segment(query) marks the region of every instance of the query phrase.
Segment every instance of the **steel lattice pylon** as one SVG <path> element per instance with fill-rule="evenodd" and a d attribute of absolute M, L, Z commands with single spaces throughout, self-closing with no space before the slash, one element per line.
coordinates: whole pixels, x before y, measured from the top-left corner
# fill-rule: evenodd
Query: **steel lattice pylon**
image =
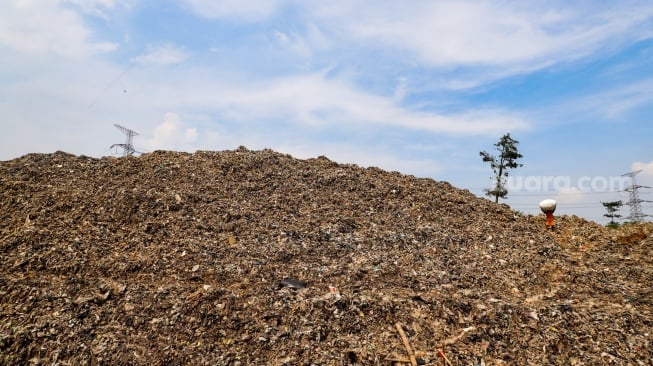
<path fill-rule="evenodd" d="M 646 202 L 640 199 L 638 189 L 641 188 L 651 188 L 647 186 L 637 185 L 635 181 L 635 176 L 643 170 L 639 170 L 628 173 L 621 175 L 631 177 L 631 187 L 625 189 L 625 191 L 629 192 L 630 196 L 628 204 L 630 207 L 631 214 L 626 218 L 634 222 L 638 222 L 642 221 L 644 217 L 649 216 L 643 213 L 641 207 L 641 202 Z"/>
<path fill-rule="evenodd" d="M 127 156 L 132 155 L 136 152 L 133 145 L 133 137 L 139 134 L 132 130 L 122 126 L 118 124 L 113 125 L 126 135 L 126 140 L 124 144 L 113 144 L 110 148 L 117 147 L 121 147 L 123 150 L 123 156 Z"/>

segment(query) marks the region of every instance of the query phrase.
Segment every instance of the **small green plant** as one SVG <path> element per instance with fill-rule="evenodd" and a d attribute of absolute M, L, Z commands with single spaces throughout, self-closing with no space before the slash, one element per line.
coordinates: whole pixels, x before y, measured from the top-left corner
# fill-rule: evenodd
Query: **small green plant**
<path fill-rule="evenodd" d="M 619 201 L 607 202 L 601 202 L 604 207 L 605 207 L 607 212 L 604 216 L 610 218 L 610 222 L 605 226 L 615 228 L 620 225 L 614 220 L 621 217 L 621 215 L 617 213 L 623 204 L 623 203 L 620 199 Z"/>

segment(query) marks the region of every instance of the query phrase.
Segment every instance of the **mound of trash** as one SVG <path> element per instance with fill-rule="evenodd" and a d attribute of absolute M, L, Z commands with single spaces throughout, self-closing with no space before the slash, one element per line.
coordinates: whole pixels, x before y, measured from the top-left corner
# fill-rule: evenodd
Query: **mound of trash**
<path fill-rule="evenodd" d="M 253 151 L 242 148 L 232 151 L 184 153 L 159 151 L 141 156 L 98 159 L 64 153 L 31 154 L 0 164 L 0 364 L 174 365 L 393 365 L 586 365 L 609 364 L 650 365 L 653 358 L 653 224 L 628 225 L 621 229 L 609 229 L 576 217 L 558 216 L 554 230 L 546 229 L 543 216 L 526 216 L 443 182 L 353 165 L 337 164 L 324 157 L 302 160 L 269 150 Z"/>

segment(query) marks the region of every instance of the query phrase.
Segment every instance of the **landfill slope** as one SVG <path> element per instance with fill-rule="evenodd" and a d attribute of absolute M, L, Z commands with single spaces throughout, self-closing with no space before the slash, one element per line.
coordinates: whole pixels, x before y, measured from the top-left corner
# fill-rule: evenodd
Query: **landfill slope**
<path fill-rule="evenodd" d="M 543 216 L 526 216 L 445 183 L 371 168 L 337 164 L 324 157 L 302 160 L 269 150 L 253 151 L 242 148 L 232 151 L 184 153 L 159 151 L 137 157 L 95 159 L 63 153 L 31 154 L 0 164 L 0 364 L 175 365 L 299 365 L 393 364 L 514 365 L 653 365 L 653 226 L 649 223 L 612 230 L 576 217 L 557 217 L 556 229 L 546 230 Z"/>

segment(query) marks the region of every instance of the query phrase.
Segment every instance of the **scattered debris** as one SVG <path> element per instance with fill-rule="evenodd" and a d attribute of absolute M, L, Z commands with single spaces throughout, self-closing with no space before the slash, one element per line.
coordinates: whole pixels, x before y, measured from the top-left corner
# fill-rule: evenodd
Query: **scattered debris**
<path fill-rule="evenodd" d="M 193 365 L 376 364 L 516 365 L 539 364 L 647 364 L 653 357 L 653 224 L 646 223 L 609 229 L 573 216 L 558 215 L 555 230 L 546 230 L 542 216 L 523 215 L 442 182 L 352 165 L 337 164 L 323 157 L 301 160 L 269 150 L 253 151 L 241 148 L 234 151 L 185 153 L 157 152 L 140 156 L 95 159 L 63 153 L 33 154 L 0 163 L 0 328 L 0 364 Z"/>
<path fill-rule="evenodd" d="M 285 279 L 280 281 L 279 286 L 280 287 L 286 287 L 294 289 L 301 289 L 306 288 L 306 282 L 301 280 L 291 279 Z"/>

